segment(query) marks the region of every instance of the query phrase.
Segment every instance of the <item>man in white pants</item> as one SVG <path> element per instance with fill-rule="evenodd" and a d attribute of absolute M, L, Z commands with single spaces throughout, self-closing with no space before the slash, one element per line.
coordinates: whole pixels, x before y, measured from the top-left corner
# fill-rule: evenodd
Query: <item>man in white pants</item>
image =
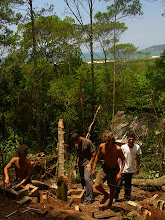
<path fill-rule="evenodd" d="M 124 197 L 127 199 L 131 199 L 131 183 L 133 174 L 135 171 L 135 158 L 137 162 L 137 174 L 141 173 L 140 172 L 140 159 L 141 149 L 139 145 L 135 143 L 134 144 L 135 138 L 135 133 L 131 131 L 127 133 L 127 135 L 128 143 L 121 146 L 121 148 L 125 157 L 125 165 L 122 174 L 122 176 L 118 183 L 118 187 L 116 191 L 115 198 L 115 200 L 117 200 L 119 196 L 120 191 L 122 182 L 125 181 L 125 192 Z"/>

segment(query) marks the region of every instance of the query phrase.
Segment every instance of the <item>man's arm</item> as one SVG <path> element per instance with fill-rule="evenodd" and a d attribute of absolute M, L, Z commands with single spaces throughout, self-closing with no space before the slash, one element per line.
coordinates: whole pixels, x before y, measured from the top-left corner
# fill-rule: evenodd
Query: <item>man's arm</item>
<path fill-rule="evenodd" d="M 94 164 L 92 172 L 92 173 L 94 176 L 96 172 L 96 168 L 98 161 L 99 161 L 102 154 L 102 147 L 100 144 L 99 149 L 99 150 L 95 158 Z"/>
<path fill-rule="evenodd" d="M 140 172 L 140 155 L 138 155 L 136 156 L 137 164 L 137 174 L 141 173 Z"/>
<path fill-rule="evenodd" d="M 94 151 L 90 161 L 86 166 L 86 167 L 89 173 L 91 170 L 91 166 L 96 156 L 96 151 Z"/>
<path fill-rule="evenodd" d="M 76 153 L 76 157 L 74 167 L 76 170 L 78 166 L 77 162 L 78 158 L 78 153 Z"/>
<path fill-rule="evenodd" d="M 122 162 L 122 165 L 119 172 L 116 177 L 118 181 L 120 178 L 121 180 L 121 176 L 125 165 L 125 158 L 121 148 L 119 150 L 119 158 Z"/>
<path fill-rule="evenodd" d="M 16 160 L 15 156 L 12 160 L 11 158 L 11 161 L 5 166 L 4 170 L 5 180 L 5 184 L 8 184 L 9 182 L 9 180 L 8 169 L 14 165 Z"/>

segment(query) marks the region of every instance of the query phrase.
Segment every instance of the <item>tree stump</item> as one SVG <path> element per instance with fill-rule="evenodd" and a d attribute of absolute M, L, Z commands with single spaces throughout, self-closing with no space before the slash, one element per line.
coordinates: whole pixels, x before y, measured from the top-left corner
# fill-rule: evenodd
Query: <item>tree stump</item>
<path fill-rule="evenodd" d="M 58 177 L 57 186 L 58 186 L 57 193 L 57 198 L 63 200 L 63 201 L 67 201 L 68 184 L 68 182 L 66 176 L 62 175 Z"/>

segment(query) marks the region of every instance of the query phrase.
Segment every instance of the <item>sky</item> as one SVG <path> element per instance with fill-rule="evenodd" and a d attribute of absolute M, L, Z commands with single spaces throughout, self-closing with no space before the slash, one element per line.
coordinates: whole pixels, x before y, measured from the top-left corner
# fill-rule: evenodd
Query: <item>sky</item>
<path fill-rule="evenodd" d="M 165 4 L 161 3 L 163 1 L 159 0 L 141 0 L 142 6 L 142 8 L 144 15 L 141 17 L 131 19 L 129 18 L 122 20 L 126 25 L 129 29 L 121 35 L 119 44 L 120 43 L 133 43 L 137 48 L 138 46 L 138 51 L 154 45 L 158 45 L 165 44 L 165 16 L 160 15 L 164 12 L 165 8 Z M 34 6 L 40 7 L 44 6 L 44 3 L 53 4 L 55 13 L 62 19 L 64 19 L 66 15 L 67 16 L 71 16 L 71 14 L 67 13 L 67 11 L 69 12 L 65 3 L 64 0 L 34 0 Z M 104 12 L 102 11 L 106 11 L 106 7 L 111 4 L 110 3 L 102 1 L 95 0 L 94 7 L 94 14 L 99 11 Z M 84 12 L 83 16 L 89 24 L 89 16 Z"/>

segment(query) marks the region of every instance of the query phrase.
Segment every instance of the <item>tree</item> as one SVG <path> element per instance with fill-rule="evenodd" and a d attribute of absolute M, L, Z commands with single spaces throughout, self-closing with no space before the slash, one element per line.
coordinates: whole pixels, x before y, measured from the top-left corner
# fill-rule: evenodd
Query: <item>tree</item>
<path fill-rule="evenodd" d="M 87 42 L 89 43 L 88 47 L 90 51 L 91 59 L 91 74 L 92 90 L 92 94 L 95 94 L 94 93 L 95 88 L 94 81 L 94 68 L 93 45 L 93 9 L 94 1 L 92 0 L 86 0 L 83 2 L 82 2 L 78 0 L 64 0 L 69 9 L 76 19 L 81 26 L 84 32 L 87 36 Z M 84 24 L 83 17 L 82 12 L 81 14 L 81 9 L 82 9 L 88 14 L 89 18 L 89 26 Z M 95 109 L 95 100 L 93 95 L 92 95 L 91 99 L 92 109 L 92 118 L 94 117 Z M 89 10 L 89 13 L 86 7 L 86 4 Z"/>
<path fill-rule="evenodd" d="M 129 60 L 130 56 L 132 56 L 137 50 L 137 49 L 133 44 L 129 43 L 125 44 L 117 44 L 116 46 L 116 50 L 117 58 L 128 58 Z M 113 55 L 114 51 L 114 47 L 113 46 L 110 50 L 110 51 Z"/>
<path fill-rule="evenodd" d="M 96 23 L 94 23 L 94 35 L 95 39 L 99 42 L 101 50 L 102 50 L 104 54 L 104 58 L 105 64 L 106 66 L 107 56 L 110 52 L 111 45 L 113 45 L 113 39 L 114 25 L 113 21 L 111 21 L 112 18 L 110 13 L 108 12 L 102 12 L 104 13 L 99 12 L 97 13 L 96 13 L 94 17 L 96 21 Z M 127 30 L 127 28 L 124 23 L 118 22 L 116 24 L 116 37 L 119 38 L 119 37 L 123 32 Z"/>
<path fill-rule="evenodd" d="M 111 22 L 111 14 L 108 12 L 102 12 L 104 13 L 99 12 L 95 14 L 94 18 L 96 19 L 96 23 L 94 23 L 94 36 L 104 54 L 105 69 L 106 75 L 106 81 L 107 99 L 107 105 L 106 103 L 107 109 L 107 121 L 109 125 L 110 111 L 110 102 L 111 104 L 110 97 L 110 90 L 111 92 L 110 83 L 110 74 L 108 70 L 107 69 L 107 57 L 110 52 L 110 48 L 112 44 L 113 46 L 113 40 L 114 24 L 112 20 Z M 116 37 L 119 37 L 127 28 L 124 23 L 118 22 L 116 24 Z"/>
<path fill-rule="evenodd" d="M 114 74 L 113 91 L 113 106 L 112 123 L 112 130 L 114 129 L 114 125 L 113 121 L 115 113 L 115 86 L 116 68 L 116 49 L 117 37 L 116 35 L 117 21 L 127 17 L 133 17 L 137 15 L 142 15 L 142 6 L 139 0 L 122 0 L 124 1 L 118 0 L 113 0 L 112 4 L 109 6 L 107 6 L 107 10 L 110 14 L 112 18 L 112 20 L 114 24 L 114 40 L 113 38 L 114 44 L 114 54 L 113 52 L 114 60 Z M 103 0 L 108 2 L 110 1 L 108 0 Z"/>
<path fill-rule="evenodd" d="M 0 1 L 0 18 L 1 22 L 0 27 L 1 27 L 0 34 L 0 57 L 3 58 L 4 58 L 7 54 L 7 50 L 11 44 L 12 39 L 11 39 L 13 31 L 9 29 L 9 25 L 16 24 L 19 22 L 21 17 L 22 17 L 20 13 L 18 13 L 16 14 L 13 9 L 17 5 L 21 5 L 24 3 L 23 0 L 2 0 L 4 1 Z M 3 55 L 4 57 L 2 57 Z"/>
<path fill-rule="evenodd" d="M 165 98 L 165 94 L 164 90 L 165 84 L 165 49 L 164 51 L 159 58 L 156 59 L 154 65 L 150 65 L 147 70 L 146 73 L 147 80 L 150 82 L 151 93 L 152 105 L 155 112 L 156 114 L 158 111 L 159 115 L 160 115 L 164 116 Z"/>

